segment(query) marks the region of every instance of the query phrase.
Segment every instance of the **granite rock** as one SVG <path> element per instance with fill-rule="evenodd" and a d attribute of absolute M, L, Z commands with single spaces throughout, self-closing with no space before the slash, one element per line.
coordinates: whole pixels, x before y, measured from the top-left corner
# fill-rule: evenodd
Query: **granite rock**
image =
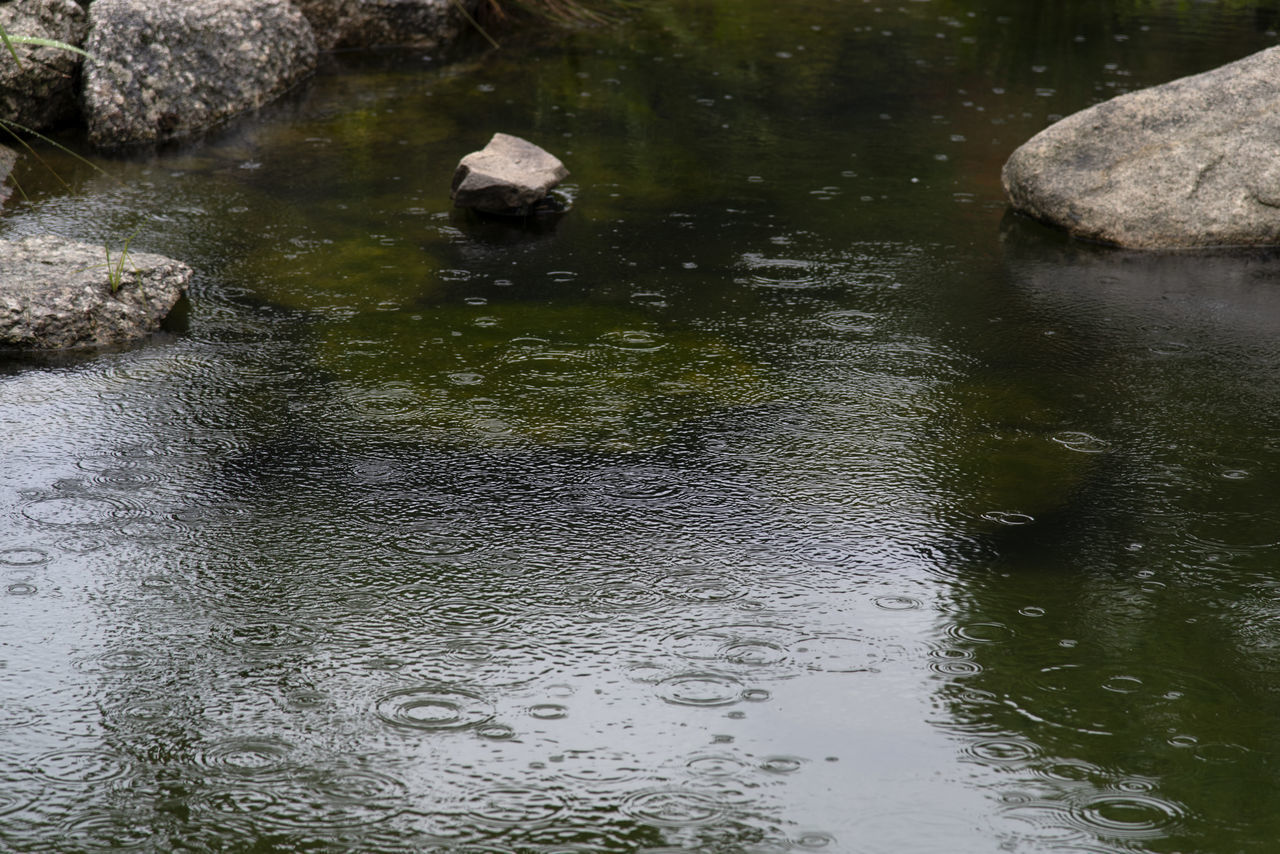
<path fill-rule="evenodd" d="M 82 56 L 60 48 L 14 44 L 15 49 L 21 61 L 21 68 L 6 50 L 0 49 L 0 118 L 36 131 L 45 130 L 74 120 L 78 117 L 77 87 Z M 0 4 L 0 24 L 8 34 L 56 40 L 81 48 L 87 31 L 86 13 L 72 0 L 14 0 Z"/>
<path fill-rule="evenodd" d="M 240 113 L 265 105 L 313 72 L 318 52 L 310 23 L 291 3 L 263 0 L 98 0 L 89 8 L 90 29 L 85 49 L 96 58 L 86 61 L 83 100 L 91 143 L 104 148 L 189 138 Z"/>
<path fill-rule="evenodd" d="M 462 0 L 462 9 L 458 0 L 291 0 L 311 22 L 319 49 L 368 47 L 383 45 L 409 46 L 432 49 L 453 43 L 468 26 L 467 15 L 474 15 L 483 0 Z"/>
<path fill-rule="evenodd" d="M 120 270 L 119 287 L 113 290 L 105 248 L 52 235 L 35 235 L 12 241 L 0 241 L 0 347 L 45 350 L 102 346 L 128 342 L 155 331 L 185 291 L 192 271 L 184 264 L 156 254 L 129 252 Z M 111 269 L 115 268 L 119 257 L 113 252 Z"/>
<path fill-rule="evenodd" d="M 1014 209 L 1082 238 L 1134 248 L 1155 249 L 1280 244 L 1280 85 L 1280 46 L 1207 72 L 1117 97 L 1070 116 L 1045 129 L 1014 152 L 1003 167 L 1003 184 Z"/>
<path fill-rule="evenodd" d="M 453 176 L 451 196 L 456 205 L 487 213 L 517 215 L 527 214 L 535 204 L 545 198 L 549 190 L 570 174 L 561 161 L 540 147 L 521 138 L 497 132 L 484 149 L 466 155 L 459 163 Z"/>

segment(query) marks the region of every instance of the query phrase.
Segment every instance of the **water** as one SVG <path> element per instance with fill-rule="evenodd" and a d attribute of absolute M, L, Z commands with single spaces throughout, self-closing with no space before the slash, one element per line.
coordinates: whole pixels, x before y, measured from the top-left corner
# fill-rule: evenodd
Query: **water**
<path fill-rule="evenodd" d="M 1267 3 L 796 2 L 707 1 L 655 5 L 618 30 L 504 40 L 504 50 L 447 64 L 414 52 L 336 55 L 302 92 L 193 146 L 106 161 L 107 178 L 49 153 L 69 192 L 36 167 L 20 175 L 31 197 L 0 221 L 5 236 L 48 231 L 168 253 L 198 270 L 184 318 L 142 347 L 69 357 L 5 357 L 0 378 L 0 850 L 17 851 L 851 852 L 1269 852 L 1280 832 L 1273 777 L 1280 668 L 1277 498 L 1280 263 L 1273 255 L 1151 257 L 1079 245 L 1006 214 L 997 174 L 1009 151 L 1051 120 L 1113 94 L 1212 67 L 1271 44 L 1280 15 Z M 570 213 L 526 229 L 477 221 L 449 207 L 452 166 L 496 130 L 527 136 L 566 160 Z"/>

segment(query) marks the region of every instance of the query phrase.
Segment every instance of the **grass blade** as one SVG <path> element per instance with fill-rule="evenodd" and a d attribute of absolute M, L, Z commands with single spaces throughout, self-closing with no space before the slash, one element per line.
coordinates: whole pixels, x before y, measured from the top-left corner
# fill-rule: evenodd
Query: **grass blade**
<path fill-rule="evenodd" d="M 4 42 L 17 61 L 17 54 L 13 47 L 14 44 L 34 45 L 40 47 L 51 47 L 79 54 L 88 58 L 92 58 L 90 54 L 75 46 L 61 41 L 37 37 L 23 36 L 10 36 L 5 33 Z"/>
<path fill-rule="evenodd" d="M 463 3 L 459 0 L 452 0 L 455 6 L 468 22 L 496 49 L 501 49 L 500 45 L 475 19 L 468 11 Z"/>
<path fill-rule="evenodd" d="M 20 69 L 24 68 L 18 55 L 11 39 L 4 27 L 0 24 L 0 39 Z"/>

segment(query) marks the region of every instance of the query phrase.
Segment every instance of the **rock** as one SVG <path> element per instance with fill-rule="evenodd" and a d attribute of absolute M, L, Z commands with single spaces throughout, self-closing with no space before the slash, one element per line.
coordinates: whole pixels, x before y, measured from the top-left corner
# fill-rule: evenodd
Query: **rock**
<path fill-rule="evenodd" d="M 350 33 L 346 42 L 351 46 L 399 45 L 431 49 L 456 41 L 467 25 L 465 17 L 454 0 L 359 0 L 363 18 L 360 30 Z M 479 4 L 465 0 L 473 10 Z"/>
<path fill-rule="evenodd" d="M 340 46 L 354 46 L 351 41 L 359 32 L 364 23 L 366 17 L 360 0 L 292 0 L 293 5 L 298 8 L 308 20 L 312 28 L 317 47 L 321 50 L 328 50 Z"/>
<path fill-rule="evenodd" d="M 545 198 L 549 190 L 570 174 L 561 161 L 538 146 L 521 138 L 497 132 L 484 149 L 466 155 L 459 163 L 453 176 L 451 196 L 457 206 L 470 208 L 487 213 L 518 215 L 528 214 L 533 205 Z"/>
<path fill-rule="evenodd" d="M 13 188 L 8 184 L 8 179 L 17 160 L 17 152 L 0 144 L 0 208 L 5 203 L 11 194 Z"/>
<path fill-rule="evenodd" d="M 379 45 L 395 45 L 434 48 L 454 42 L 469 24 L 456 0 L 293 0 L 294 5 L 298 7 L 312 24 L 317 43 L 322 50 L 340 47 L 367 47 Z M 476 0 L 463 0 L 467 14 L 474 14 L 481 3 Z"/>
<path fill-rule="evenodd" d="M 1138 249 L 1280 244 L 1280 86 L 1280 49 L 1271 48 L 1215 70 L 1121 96 L 1076 113 L 1047 128 L 1014 152 L 1005 164 L 1001 178 L 1014 209 L 1085 238 Z"/>
<path fill-rule="evenodd" d="M 110 345 L 136 339 L 156 330 L 184 292 L 192 273 L 188 266 L 160 255 L 130 252 L 121 268 L 120 287 L 113 293 L 105 248 L 52 235 L 37 235 L 14 241 L 0 241 L 0 347 L 43 350 Z M 113 251 L 111 270 L 115 270 L 119 257 Z"/>
<path fill-rule="evenodd" d="M 85 62 L 84 105 L 91 143 L 107 147 L 181 139 L 222 123 L 238 113 L 259 107 L 291 88 L 315 69 L 317 48 L 310 24 L 291 3 L 269 0 L 96 0 L 90 8 L 90 30 L 85 49 L 96 58 Z"/>
<path fill-rule="evenodd" d="M 78 115 L 76 87 L 82 56 L 60 48 L 14 44 L 15 49 L 22 62 L 21 68 L 4 49 L 0 46 L 0 118 L 36 131 L 44 130 L 74 120 Z M 0 4 L 0 24 L 8 34 L 55 40 L 82 47 L 87 30 L 86 13 L 72 0 L 16 0 Z"/>

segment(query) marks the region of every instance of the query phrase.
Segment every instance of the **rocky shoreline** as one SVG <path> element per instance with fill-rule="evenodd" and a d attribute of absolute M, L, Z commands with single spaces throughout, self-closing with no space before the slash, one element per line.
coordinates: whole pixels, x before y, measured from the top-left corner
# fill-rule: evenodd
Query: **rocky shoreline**
<path fill-rule="evenodd" d="M 59 41 L 83 49 L 89 57 L 50 46 L 16 45 L 21 64 L 0 61 L 0 119 L 37 133 L 77 122 L 88 128 L 91 143 L 103 149 L 192 138 L 240 113 L 268 103 L 313 73 L 319 50 L 396 45 L 432 49 L 454 43 L 465 31 L 481 0 L 93 0 L 14 0 L 0 5 L 0 24 L 7 33 Z"/>
<path fill-rule="evenodd" d="M 18 59 L 0 54 L 0 119 L 13 131 L 38 133 L 80 123 L 95 148 L 112 149 L 193 139 L 235 117 L 269 103 L 314 73 L 320 50 L 391 45 L 435 49 L 452 45 L 465 33 L 482 0 L 81 0 L 13 0 L 0 4 L 0 24 L 8 34 L 54 40 L 82 49 L 90 56 L 51 46 L 15 44 Z M 31 350 L 67 349 L 120 344 L 153 333 L 184 293 L 192 270 L 172 259 L 117 248 L 114 262 L 108 249 L 46 235 L 0 244 L 0 348 Z M 0 205 L 7 195 L 7 178 L 17 155 L 0 145 Z"/>

